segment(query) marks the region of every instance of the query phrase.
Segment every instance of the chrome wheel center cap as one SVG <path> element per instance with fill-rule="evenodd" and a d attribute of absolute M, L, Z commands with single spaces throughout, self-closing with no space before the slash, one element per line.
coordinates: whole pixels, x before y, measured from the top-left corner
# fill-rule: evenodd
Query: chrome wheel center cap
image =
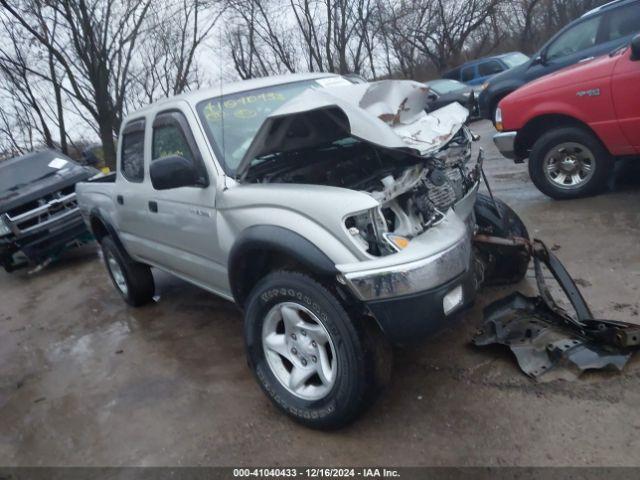
<path fill-rule="evenodd" d="M 571 156 L 567 156 L 562 160 L 561 165 L 562 170 L 567 171 L 565 172 L 570 172 L 574 171 L 577 165 L 577 160 L 575 157 Z"/>

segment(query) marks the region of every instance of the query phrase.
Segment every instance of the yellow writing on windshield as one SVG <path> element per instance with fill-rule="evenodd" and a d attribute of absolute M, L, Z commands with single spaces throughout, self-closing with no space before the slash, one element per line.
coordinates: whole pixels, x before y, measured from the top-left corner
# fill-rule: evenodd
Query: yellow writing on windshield
<path fill-rule="evenodd" d="M 283 102 L 286 100 L 285 96 L 278 92 L 265 92 L 255 95 L 248 95 L 236 98 L 228 99 L 223 101 L 215 100 L 210 101 L 203 109 L 205 117 L 209 122 L 218 122 L 228 110 L 235 110 L 233 113 L 236 118 L 245 119 L 255 117 L 256 111 L 245 107 L 253 105 L 268 102 Z"/>

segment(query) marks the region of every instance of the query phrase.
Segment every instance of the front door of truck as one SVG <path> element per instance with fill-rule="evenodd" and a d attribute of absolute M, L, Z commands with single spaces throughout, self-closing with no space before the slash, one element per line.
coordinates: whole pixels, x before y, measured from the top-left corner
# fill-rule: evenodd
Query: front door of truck
<path fill-rule="evenodd" d="M 211 165 L 206 166 L 201 152 L 205 151 L 204 138 L 200 138 L 191 128 L 189 121 L 195 122 L 195 118 L 189 108 L 185 107 L 159 112 L 152 121 L 151 130 L 150 164 L 161 158 L 174 155 L 179 155 L 194 163 L 208 183 L 206 187 L 190 186 L 164 190 L 156 190 L 151 186 L 146 208 L 148 236 L 152 238 L 153 248 L 151 262 L 190 281 L 224 296 L 228 293 L 228 285 L 226 264 L 219 254 L 217 228 L 217 213 L 215 208 L 216 186 L 216 173 Z"/>
<path fill-rule="evenodd" d="M 620 127 L 629 143 L 633 146 L 636 152 L 640 154 L 640 60 L 632 60 L 631 48 L 626 50 L 622 55 L 614 68 L 612 82 L 612 96 L 616 113 Z"/>

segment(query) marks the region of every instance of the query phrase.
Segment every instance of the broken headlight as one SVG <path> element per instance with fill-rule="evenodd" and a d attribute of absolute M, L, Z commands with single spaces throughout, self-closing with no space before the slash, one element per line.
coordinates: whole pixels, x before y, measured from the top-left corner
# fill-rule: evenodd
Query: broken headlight
<path fill-rule="evenodd" d="M 364 251 L 375 256 L 382 256 L 390 254 L 405 248 L 408 244 L 409 240 L 403 237 L 389 233 L 389 228 L 386 220 L 380 208 L 376 207 L 367 211 L 348 217 L 345 221 L 345 226 L 352 240 Z"/>

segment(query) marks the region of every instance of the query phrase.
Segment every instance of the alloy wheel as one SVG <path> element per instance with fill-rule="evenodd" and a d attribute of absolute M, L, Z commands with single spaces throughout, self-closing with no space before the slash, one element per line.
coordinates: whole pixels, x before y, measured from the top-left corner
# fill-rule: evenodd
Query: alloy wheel
<path fill-rule="evenodd" d="M 265 317 L 262 330 L 262 344 L 267 362 L 272 372 L 282 386 L 294 395 L 305 400 L 320 400 L 329 394 L 336 380 L 338 366 L 336 352 L 329 333 L 316 315 L 304 306 L 293 302 L 282 302 L 272 307 Z"/>
<path fill-rule="evenodd" d="M 573 142 L 566 142 L 558 145 L 549 151 L 545 157 L 543 165 L 545 176 L 550 183 L 559 188 L 566 189 L 576 189 L 581 187 L 591 179 L 595 171 L 595 158 L 592 152 L 582 144 Z"/>

